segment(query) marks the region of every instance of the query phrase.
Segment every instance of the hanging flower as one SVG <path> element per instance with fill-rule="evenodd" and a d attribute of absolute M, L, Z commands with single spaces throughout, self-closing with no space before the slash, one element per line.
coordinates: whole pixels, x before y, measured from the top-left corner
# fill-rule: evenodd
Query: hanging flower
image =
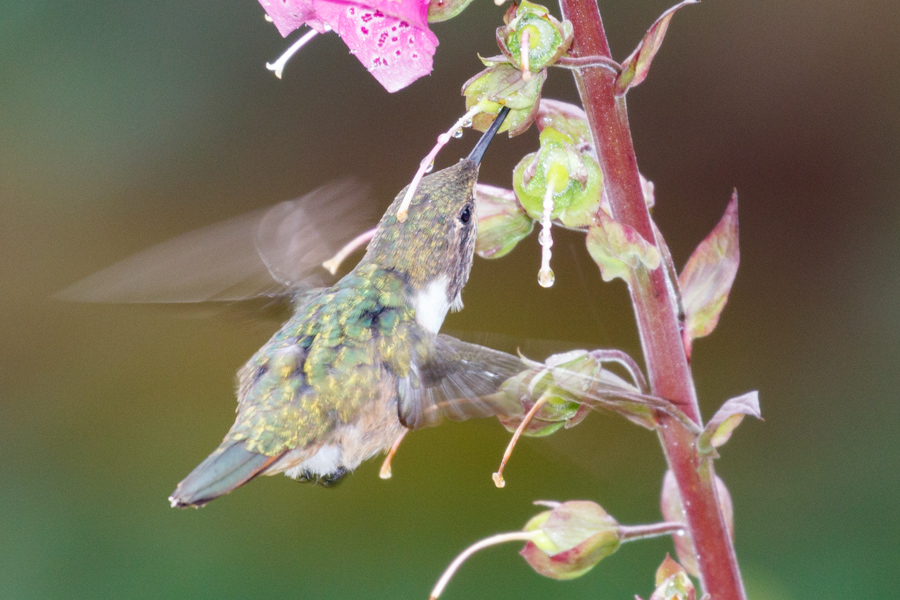
<path fill-rule="evenodd" d="M 432 58 L 438 44 L 437 37 L 428 29 L 429 0 L 366 0 L 364 4 L 335 0 L 259 0 L 281 35 L 286 36 L 303 25 L 308 25 L 319 34 L 334 30 L 370 73 L 390 92 L 398 91 L 432 71 Z"/>

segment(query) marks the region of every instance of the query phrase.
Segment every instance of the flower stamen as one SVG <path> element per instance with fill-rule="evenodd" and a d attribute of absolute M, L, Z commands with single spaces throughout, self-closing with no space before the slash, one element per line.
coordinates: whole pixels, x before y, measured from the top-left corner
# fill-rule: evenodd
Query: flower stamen
<path fill-rule="evenodd" d="M 520 56 L 522 75 L 522 79 L 525 81 L 529 81 L 531 77 L 530 66 L 529 62 L 530 56 L 530 39 L 531 27 L 525 27 L 520 38 Z"/>
<path fill-rule="evenodd" d="M 369 230 L 359 235 L 348 243 L 335 254 L 332 258 L 327 260 L 322 263 L 323 268 L 329 271 L 332 275 L 335 275 L 340 265 L 347 257 L 364 244 L 368 243 L 374 236 L 377 231 L 377 227 Z"/>
<path fill-rule="evenodd" d="M 502 473 L 512 453 L 514 448 L 525 429 L 542 405 L 548 401 L 549 396 L 543 394 L 534 404 L 525 416 L 517 428 L 504 453 L 498 471 L 491 476 L 497 488 L 501 488 L 505 487 L 505 482 Z"/>
<path fill-rule="evenodd" d="M 297 52 L 318 33 L 315 29 L 311 29 L 293 44 L 273 63 L 266 63 L 266 68 L 273 72 L 277 78 L 281 79 L 283 71 L 287 63 L 293 56 Z M 325 28 L 330 31 L 330 26 Z"/>
<path fill-rule="evenodd" d="M 409 206 L 423 176 L 433 168 L 434 161 L 437 154 L 450 140 L 458 130 L 459 131 L 464 127 L 471 126 L 474 116 L 484 111 L 484 105 L 481 103 L 477 103 L 464 115 L 446 132 L 438 136 L 436 145 L 432 149 L 421 162 L 419 168 L 410 184 L 398 210 L 397 215 L 398 221 L 402 223 L 406 220 Z"/>

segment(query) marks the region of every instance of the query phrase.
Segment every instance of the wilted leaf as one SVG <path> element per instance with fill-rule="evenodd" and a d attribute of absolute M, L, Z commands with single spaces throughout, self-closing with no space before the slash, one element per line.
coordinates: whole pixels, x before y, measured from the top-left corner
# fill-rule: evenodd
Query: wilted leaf
<path fill-rule="evenodd" d="M 609 282 L 616 278 L 621 278 L 630 284 L 632 273 L 638 266 L 642 265 L 651 270 L 658 268 L 661 262 L 661 256 L 659 250 L 640 235 L 636 230 L 613 219 L 603 211 L 597 211 L 597 223 L 589 228 L 587 238 L 588 251 L 599 267 L 603 280 Z"/>
<path fill-rule="evenodd" d="M 697 441 L 698 451 L 703 455 L 710 455 L 715 456 L 715 448 L 720 447 L 726 443 L 734 430 L 741 422 L 746 414 L 761 419 L 758 396 L 758 392 L 754 391 L 728 400 L 719 409 L 708 423 Z"/>
<path fill-rule="evenodd" d="M 676 479 L 671 471 L 667 471 L 664 477 L 661 494 L 661 512 L 666 521 L 676 522 L 686 524 L 686 519 Z M 687 529 L 682 533 L 672 535 L 677 556 L 682 566 L 693 576 L 699 577 L 699 569 L 692 541 Z M 716 476 L 716 491 L 720 509 L 724 517 L 727 531 L 732 539 L 734 534 L 733 504 L 729 491 L 720 477 Z"/>
<path fill-rule="evenodd" d="M 684 0 L 663 13 L 647 32 L 635 50 L 622 64 L 622 71 L 616 79 L 616 95 L 623 95 L 630 88 L 638 85 L 646 78 L 650 65 L 662 42 L 672 17 L 677 10 L 689 4 L 699 3 L 699 0 Z"/>
<path fill-rule="evenodd" d="M 737 272 L 740 258 L 738 239 L 738 207 L 737 196 L 735 192 L 722 218 L 712 231 L 698 246 L 692 254 L 678 279 L 685 313 L 685 324 L 684 337 L 686 349 L 690 355 L 690 340 L 708 335 L 714 330 L 724 307 Z"/>
<path fill-rule="evenodd" d="M 695 600 L 696 592 L 693 584 L 684 568 L 668 556 L 657 570 L 655 580 L 656 588 L 649 600 Z"/>

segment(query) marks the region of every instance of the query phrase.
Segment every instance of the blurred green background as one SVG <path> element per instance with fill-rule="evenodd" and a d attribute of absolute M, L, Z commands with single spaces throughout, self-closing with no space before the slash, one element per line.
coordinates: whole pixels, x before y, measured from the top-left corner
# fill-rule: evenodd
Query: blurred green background
<path fill-rule="evenodd" d="M 625 524 L 658 519 L 657 497 L 664 466 L 655 437 L 614 416 L 595 414 L 579 427 L 546 440 L 525 440 L 513 457 L 502 492 L 490 480 L 509 435 L 493 420 L 455 424 L 410 435 L 396 459 L 392 481 L 379 481 L 374 460 L 333 491 L 300 485 L 283 477 L 263 478 L 200 511 L 175 511 L 165 501 L 175 484 L 216 445 L 233 420 L 233 373 L 278 326 L 272 321 L 230 316 L 195 318 L 151 307 L 64 304 L 49 297 L 67 284 L 172 235 L 295 196 L 345 174 L 372 183 L 381 208 L 410 178 L 435 137 L 464 111 L 459 86 L 481 67 L 474 53 L 495 54 L 493 33 L 505 9 L 478 0 L 460 18 L 433 27 L 440 39 L 433 75 L 396 94 L 386 94 L 334 35 L 319 37 L 291 62 L 281 82 L 263 67 L 287 46 L 254 2 L 5 2 L 0 5 L 0 578 L 1 598 L 425 598 L 444 566 L 465 546 L 486 535 L 523 526 L 538 499 L 595 499 Z M 657 184 L 657 218 L 679 266 L 719 218 L 734 186 L 740 191 L 742 268 L 717 332 L 695 345 L 693 365 L 705 415 L 728 397 L 759 388 L 766 422 L 745 422 L 716 464 L 734 496 L 737 550 L 751 597 L 770 600 L 885 596 L 895 589 L 900 530 L 898 425 L 900 277 L 900 92 L 900 5 L 893 0 L 708 2 L 678 13 L 647 81 L 628 96 L 640 170 Z M 466 311 L 448 318 L 447 327 L 639 351 L 623 284 L 603 284 L 576 236 L 562 236 L 555 250 L 556 285 L 548 292 L 537 286 L 538 246 L 534 236 L 498 263 L 478 260 L 465 293 Z M 629 545 L 577 582 L 557 583 L 534 574 L 510 546 L 489 550 L 466 565 L 447 590 L 445 598 L 627 598 L 650 595 L 654 570 L 671 546 L 658 540 Z M 603 2 L 601 6 L 614 54 L 622 60 L 667 3 L 661 0 Z M 538 143 L 533 129 L 517 139 L 497 139 L 482 170 L 482 181 L 509 187 L 511 167 Z M 545 96 L 575 100 L 572 77 L 553 70 Z M 470 133 L 443 152 L 442 165 L 467 152 L 476 136 Z"/>

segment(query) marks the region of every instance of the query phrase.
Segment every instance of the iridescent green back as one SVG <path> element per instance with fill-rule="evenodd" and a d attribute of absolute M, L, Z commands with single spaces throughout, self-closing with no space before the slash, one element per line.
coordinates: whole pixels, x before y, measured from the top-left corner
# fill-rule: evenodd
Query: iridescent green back
<path fill-rule="evenodd" d="M 426 353 L 430 341 L 416 322 L 408 301 L 409 287 L 403 275 L 369 264 L 360 266 L 335 285 L 310 296 L 298 306 L 294 315 L 239 372 L 238 417 L 229 435 L 230 440 L 243 441 L 248 450 L 272 456 L 320 439 L 337 425 L 349 422 L 363 404 L 384 391 L 392 376 L 403 377 L 409 373 L 411 358 L 416 353 Z"/>

